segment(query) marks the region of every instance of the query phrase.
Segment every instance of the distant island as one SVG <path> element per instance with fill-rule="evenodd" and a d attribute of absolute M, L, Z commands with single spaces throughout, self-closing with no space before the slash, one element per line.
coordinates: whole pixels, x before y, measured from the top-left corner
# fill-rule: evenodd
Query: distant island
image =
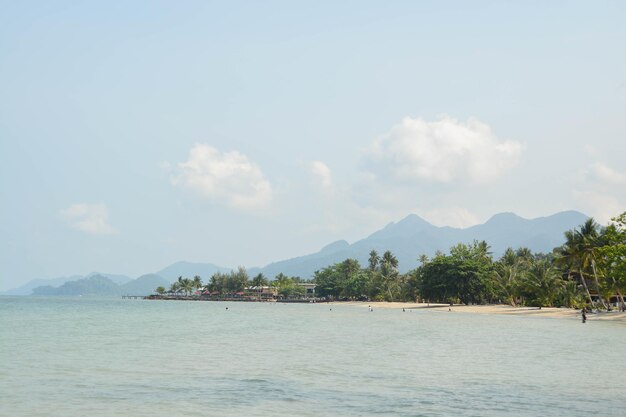
<path fill-rule="evenodd" d="M 40 286 L 33 289 L 32 295 L 40 296 L 116 296 L 128 294 L 145 295 L 152 293 L 155 287 L 163 285 L 169 285 L 169 282 L 162 277 L 154 274 L 148 274 L 120 285 L 107 277 L 99 274 L 95 274 L 81 279 L 66 282 L 58 287 L 48 286 Z"/>

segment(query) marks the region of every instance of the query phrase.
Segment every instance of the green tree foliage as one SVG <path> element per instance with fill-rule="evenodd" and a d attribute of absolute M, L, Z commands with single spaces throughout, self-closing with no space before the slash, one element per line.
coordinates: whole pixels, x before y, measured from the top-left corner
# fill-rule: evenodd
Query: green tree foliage
<path fill-rule="evenodd" d="M 488 252 L 488 245 L 484 242 L 475 242 L 471 245 L 459 244 L 450 249 L 450 255 L 440 254 L 420 267 L 419 276 L 419 290 L 421 297 L 431 301 L 444 302 L 454 302 L 459 301 L 465 304 L 486 302 L 493 298 L 490 279 L 493 268 L 492 262 Z"/>
<path fill-rule="evenodd" d="M 524 271 L 522 283 L 522 290 L 525 294 L 529 305 L 544 306 L 553 306 L 563 287 L 564 283 L 560 273 L 552 263 L 544 259 L 540 259 L 532 263 L 528 269 Z"/>
<path fill-rule="evenodd" d="M 181 289 L 180 284 L 177 280 L 176 282 L 172 283 L 170 287 L 170 292 L 173 293 L 177 293 L 181 292 Z"/>
<path fill-rule="evenodd" d="M 381 257 L 376 250 L 370 251 L 367 266 L 362 268 L 358 261 L 350 258 L 315 272 L 316 295 L 330 299 L 365 299 L 395 301 L 414 301 L 418 299 L 440 302 L 485 303 L 490 302 L 503 302 L 513 305 L 562 306 L 579 308 L 588 304 L 596 307 L 609 308 L 609 302 L 617 297 L 621 308 L 625 308 L 623 295 L 626 290 L 626 213 L 622 213 L 607 228 L 601 228 L 591 218 L 578 228 L 565 233 L 563 245 L 555 249 L 552 254 L 534 254 L 527 248 L 507 249 L 500 259 L 493 261 L 488 244 L 484 241 L 454 245 L 447 255 L 439 250 L 431 260 L 425 255 L 419 256 L 420 266 L 406 274 L 401 274 L 398 269 L 398 259 L 388 250 Z M 304 295 L 305 290 L 299 277 L 289 277 L 281 273 L 270 283 L 261 273 L 249 281 L 246 270 L 241 267 L 235 272 L 214 274 L 206 288 L 223 294 L 243 291 L 250 283 L 257 287 L 273 285 L 282 297 L 298 297 Z M 203 284 L 197 275 L 193 280 L 181 277 L 171 285 L 170 292 L 190 294 Z"/>
<path fill-rule="evenodd" d="M 368 265 L 369 263 L 369 269 L 372 271 L 376 270 L 380 261 L 380 258 L 376 250 L 371 250 L 369 254 Z"/>
<path fill-rule="evenodd" d="M 302 281 L 299 277 L 289 277 L 283 274 L 284 273 L 279 273 L 271 283 L 270 282 L 271 286 L 277 289 L 279 295 L 285 298 L 296 298 L 303 297 L 306 291 L 304 287 L 298 284 Z"/>
<path fill-rule="evenodd" d="M 316 292 L 319 296 L 331 299 L 342 299 L 361 300 L 368 299 L 394 301 L 406 300 L 406 296 L 411 296 L 415 291 L 405 291 L 405 276 L 397 272 L 398 260 L 390 251 L 386 251 L 380 258 L 376 251 L 371 250 L 367 268 L 362 268 L 356 259 L 348 259 L 315 272 L 314 281 L 317 285 Z"/>
<path fill-rule="evenodd" d="M 202 288 L 203 286 L 202 280 L 200 276 L 199 275 L 195 275 L 193 281 L 193 285 L 196 290 Z"/>
<path fill-rule="evenodd" d="M 259 287 L 268 286 L 269 282 L 262 273 L 258 273 L 253 279 L 252 278 L 251 285 L 255 287 Z"/>
<path fill-rule="evenodd" d="M 604 286 L 609 294 L 613 294 L 617 295 L 620 304 L 620 308 L 623 312 L 626 308 L 623 295 L 626 291 L 626 212 L 612 219 L 612 223 L 605 230 L 602 239 L 602 245 L 597 249 L 599 270 L 603 273 L 604 281 Z"/>
<path fill-rule="evenodd" d="M 211 291 L 216 291 L 222 294 L 230 294 L 244 291 L 244 289 L 248 286 L 249 278 L 246 269 L 243 267 L 239 267 L 237 271 L 231 271 L 228 273 L 224 273 L 218 272 L 212 275 L 207 288 Z"/>

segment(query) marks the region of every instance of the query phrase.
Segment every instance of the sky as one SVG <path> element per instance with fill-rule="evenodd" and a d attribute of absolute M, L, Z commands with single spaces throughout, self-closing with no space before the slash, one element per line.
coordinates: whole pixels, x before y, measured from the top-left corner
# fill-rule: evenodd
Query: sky
<path fill-rule="evenodd" d="M 578 209 L 604 223 L 626 209 L 626 3 L 619 1 L 311 1 L 221 2 L 199 1 L 0 1 L 0 291 L 33 279 L 102 272 L 140 276 L 181 260 L 250 267 L 314 252 L 336 239 L 355 241 L 413 212 L 437 225 L 464 227 L 483 222 L 501 211 L 532 218 Z"/>

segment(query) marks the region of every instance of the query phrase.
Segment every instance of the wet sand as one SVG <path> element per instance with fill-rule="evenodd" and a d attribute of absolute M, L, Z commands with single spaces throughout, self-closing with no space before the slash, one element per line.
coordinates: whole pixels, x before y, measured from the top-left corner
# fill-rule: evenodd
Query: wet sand
<path fill-rule="evenodd" d="M 448 313 L 496 314 L 557 318 L 581 320 L 581 315 L 580 310 L 575 309 L 546 307 L 514 307 L 507 305 L 453 305 L 451 308 L 448 304 L 393 302 L 346 302 L 345 304 L 361 306 L 366 308 L 370 306 L 375 309 L 379 308 L 392 309 L 410 309 L 414 310 L 425 309 Z M 587 313 L 587 321 L 613 321 L 626 324 L 626 312 L 611 311 L 611 312 Z"/>

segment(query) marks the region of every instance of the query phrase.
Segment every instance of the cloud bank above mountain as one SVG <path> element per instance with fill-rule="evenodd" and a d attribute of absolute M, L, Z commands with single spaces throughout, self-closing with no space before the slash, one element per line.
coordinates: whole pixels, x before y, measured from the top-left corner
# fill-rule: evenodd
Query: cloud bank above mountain
<path fill-rule="evenodd" d="M 363 162 L 365 170 L 384 180 L 407 183 L 422 182 L 449 183 L 458 182 L 480 184 L 493 182 L 510 170 L 517 164 L 524 150 L 524 145 L 517 141 L 500 139 L 492 131 L 489 125 L 475 118 L 471 118 L 463 122 L 448 116 L 443 116 L 434 121 L 407 117 L 373 142 L 364 153 Z"/>

